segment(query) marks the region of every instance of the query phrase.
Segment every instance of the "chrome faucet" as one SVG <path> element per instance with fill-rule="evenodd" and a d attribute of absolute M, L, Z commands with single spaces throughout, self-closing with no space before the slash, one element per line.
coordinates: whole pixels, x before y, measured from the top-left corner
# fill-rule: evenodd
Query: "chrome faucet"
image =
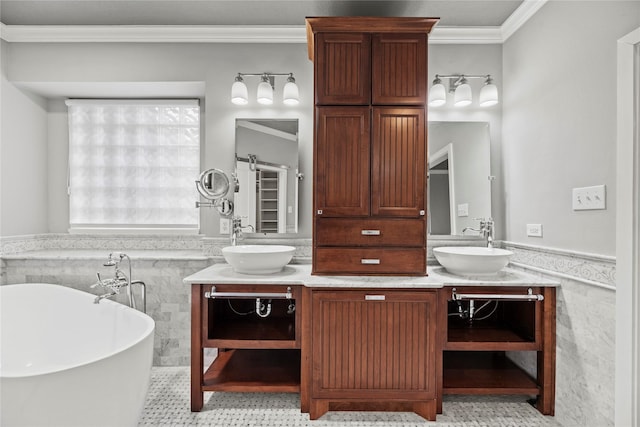
<path fill-rule="evenodd" d="M 238 241 L 243 240 L 244 236 L 243 229 L 246 228 L 250 228 L 251 232 L 255 232 L 255 228 L 252 225 L 242 226 L 242 222 L 241 217 L 234 217 L 232 220 L 232 227 L 230 235 L 230 242 L 232 246 L 236 246 Z"/>
<path fill-rule="evenodd" d="M 136 284 L 141 286 L 142 307 L 142 311 L 146 313 L 146 287 L 145 283 L 139 280 L 131 281 L 131 261 L 128 255 L 121 253 L 116 253 L 120 260 L 114 258 L 114 253 L 110 253 L 108 259 L 103 265 L 106 267 L 115 267 L 114 277 L 110 279 L 102 279 L 100 273 L 96 273 L 98 281 L 89 287 L 93 288 L 100 286 L 109 292 L 98 296 L 93 300 L 96 305 L 103 299 L 107 299 L 119 294 L 122 288 L 126 287 L 128 299 L 128 305 L 132 308 L 136 309 L 136 302 L 132 290 L 132 285 Z M 125 258 L 128 260 L 129 273 L 127 276 L 120 268 L 120 262 Z"/>
<path fill-rule="evenodd" d="M 465 231 L 470 230 L 478 232 L 482 237 L 487 239 L 487 248 L 493 248 L 494 234 L 494 222 L 492 218 L 485 219 L 483 218 L 477 218 L 479 221 L 479 228 L 477 229 L 471 227 L 467 227 L 463 228 L 462 233 L 464 234 Z"/>

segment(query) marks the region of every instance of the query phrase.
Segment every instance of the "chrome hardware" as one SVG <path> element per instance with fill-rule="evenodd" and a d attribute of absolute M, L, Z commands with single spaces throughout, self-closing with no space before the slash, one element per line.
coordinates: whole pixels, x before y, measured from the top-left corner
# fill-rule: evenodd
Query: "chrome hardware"
<path fill-rule="evenodd" d="M 452 300 L 456 301 L 467 300 L 496 300 L 519 301 L 540 301 L 544 300 L 544 296 L 540 294 L 533 294 L 532 288 L 528 288 L 527 295 L 501 294 L 457 294 L 455 287 L 452 291 Z"/>
<path fill-rule="evenodd" d="M 425 214 L 425 210 L 420 210 L 419 213 L 420 216 L 424 216 Z"/>
<path fill-rule="evenodd" d="M 366 265 L 379 265 L 380 263 L 380 259 L 361 259 L 361 264 Z"/>
<path fill-rule="evenodd" d="M 484 219 L 486 218 L 473 218 L 479 221 L 479 228 L 477 229 L 471 227 L 467 227 L 463 228 L 462 233 L 464 234 L 465 231 L 470 230 L 478 232 L 481 236 L 487 239 L 487 248 L 493 248 L 494 234 L 495 223 L 492 218 Z"/>
<path fill-rule="evenodd" d="M 377 236 L 381 235 L 381 231 L 379 230 L 361 230 L 361 235 L 368 236 Z"/>
<path fill-rule="evenodd" d="M 317 210 L 317 214 L 320 215 L 324 214 L 323 213 L 323 210 Z"/>
<path fill-rule="evenodd" d="M 146 314 L 146 284 L 140 280 L 131 281 L 132 274 L 131 263 L 129 256 L 123 253 L 110 253 L 108 259 L 103 265 L 106 267 L 115 267 L 114 277 L 110 279 L 102 279 L 100 273 L 96 273 L 98 281 L 89 287 L 94 288 L 99 286 L 107 290 L 107 293 L 100 295 L 95 298 L 94 303 L 97 304 L 103 299 L 110 298 L 120 293 L 121 288 L 126 288 L 128 300 L 128 304 L 131 308 L 136 309 L 136 302 L 132 290 L 132 285 L 140 285 L 143 310 Z M 128 270 L 129 274 L 127 276 L 120 268 L 120 264 L 125 257 L 128 262 Z"/>
<path fill-rule="evenodd" d="M 268 317 L 271 312 L 272 308 L 271 300 L 268 300 L 267 304 L 262 303 L 260 298 L 256 298 L 256 306 L 255 311 L 258 316 L 264 318 Z"/>
<path fill-rule="evenodd" d="M 232 227 L 230 235 L 230 242 L 232 246 L 236 246 L 237 242 L 244 239 L 244 229 L 247 228 L 251 230 L 251 232 L 255 232 L 253 225 L 242 226 L 242 221 L 241 217 L 237 216 L 232 218 Z"/>
<path fill-rule="evenodd" d="M 211 286 L 211 291 L 205 293 L 205 297 L 210 299 L 221 298 L 235 298 L 278 299 L 292 299 L 293 297 L 290 287 L 287 287 L 286 293 L 277 293 L 255 292 L 217 292 L 215 286 Z"/>
<path fill-rule="evenodd" d="M 385 295 L 365 295 L 365 300 L 368 301 L 383 301 L 386 299 Z"/>

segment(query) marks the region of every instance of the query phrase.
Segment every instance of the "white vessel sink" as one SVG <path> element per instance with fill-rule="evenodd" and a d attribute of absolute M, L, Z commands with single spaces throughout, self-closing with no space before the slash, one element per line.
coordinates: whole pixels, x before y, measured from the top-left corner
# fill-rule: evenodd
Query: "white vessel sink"
<path fill-rule="evenodd" d="M 508 264 L 513 252 L 506 250 L 497 248 L 477 247 L 439 247 L 433 249 L 433 253 L 440 264 L 449 272 L 453 274 L 469 276 L 470 275 L 486 275 L 495 274 Z"/>
<path fill-rule="evenodd" d="M 247 274 L 269 274 L 276 273 L 282 270 L 285 265 L 289 263 L 293 256 L 295 248 L 291 246 L 277 245 L 240 245 L 225 247 L 221 250 L 226 261 L 232 266 L 235 272 Z"/>

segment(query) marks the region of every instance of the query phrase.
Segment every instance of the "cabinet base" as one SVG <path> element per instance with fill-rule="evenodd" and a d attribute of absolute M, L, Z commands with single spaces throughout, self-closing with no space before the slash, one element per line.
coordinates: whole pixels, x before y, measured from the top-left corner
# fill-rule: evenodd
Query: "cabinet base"
<path fill-rule="evenodd" d="M 300 350 L 275 350 L 263 349 L 257 350 L 235 349 L 220 352 L 217 358 L 204 375 L 201 390 L 206 391 L 264 392 L 300 392 Z"/>
<path fill-rule="evenodd" d="M 324 399 L 311 399 L 309 414 L 311 420 L 315 420 L 321 417 L 329 411 L 373 411 L 396 412 L 413 412 L 422 417 L 430 421 L 436 421 L 436 400 L 418 401 L 411 402 L 403 401 L 395 402 L 345 401 L 341 400 L 335 401 Z"/>

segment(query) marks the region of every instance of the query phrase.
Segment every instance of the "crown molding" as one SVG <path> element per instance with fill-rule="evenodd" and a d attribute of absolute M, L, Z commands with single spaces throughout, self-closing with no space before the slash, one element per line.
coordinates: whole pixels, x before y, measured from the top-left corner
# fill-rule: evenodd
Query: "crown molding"
<path fill-rule="evenodd" d="M 501 27 L 502 35 L 502 41 L 505 42 L 510 37 L 526 22 L 549 0 L 524 0 L 520 6 L 505 20 Z"/>
<path fill-rule="evenodd" d="M 124 43 L 307 43 L 306 26 L 176 26 L 156 25 L 144 26 L 112 25 L 7 25 L 0 22 L 0 38 L 8 42 L 17 43 L 81 43 L 85 42 Z M 502 44 L 547 2 L 547 0 L 525 0 L 500 27 L 451 27 L 437 26 L 433 28 L 429 38 L 429 44 Z"/>
<path fill-rule="evenodd" d="M 435 27 L 429 35 L 429 44 L 499 44 L 503 42 L 502 37 L 501 27 Z"/>
<path fill-rule="evenodd" d="M 306 34 L 304 26 L 169 26 L 161 25 L 139 26 L 98 25 L 92 26 L 48 26 L 10 25 L 0 24 L 0 37 L 4 40 L 10 42 L 51 43 L 102 42 L 155 43 L 306 43 Z"/>

